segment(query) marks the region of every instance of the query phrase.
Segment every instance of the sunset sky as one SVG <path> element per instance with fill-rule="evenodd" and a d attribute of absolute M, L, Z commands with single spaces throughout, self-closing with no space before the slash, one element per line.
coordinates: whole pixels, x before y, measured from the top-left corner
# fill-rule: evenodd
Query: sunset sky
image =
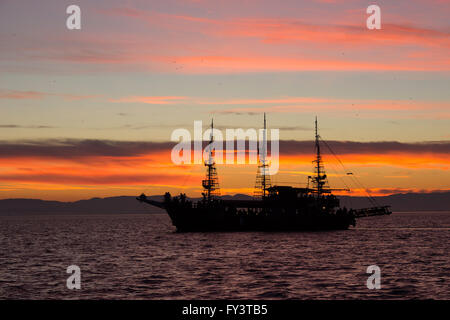
<path fill-rule="evenodd" d="M 450 190 L 450 0 L 361 1 L 357 0 L 275 1 L 238 0 L 214 1 L 201 0 L 127 1 L 106 0 L 86 1 L 44 0 L 40 1 L 0 0 L 0 198 L 36 198 L 56 200 L 71 200 L 121 195 L 156 194 L 184 192 L 199 197 L 205 169 L 202 165 L 175 166 L 171 161 L 171 132 L 184 127 L 192 132 L 194 121 L 202 120 L 205 128 L 213 116 L 217 128 L 260 128 L 266 111 L 269 128 L 280 129 L 280 173 L 271 179 L 277 183 L 304 186 L 312 170 L 314 117 L 318 116 L 320 133 L 362 185 L 356 185 L 325 148 L 324 161 L 333 188 L 353 188 L 352 196 L 362 194 L 362 187 L 369 188 L 375 196 L 403 192 L 433 192 Z M 219 180 L 223 194 L 253 193 L 256 165 L 218 165 Z M 66 7 L 75 3 L 81 7 L 81 30 L 67 30 Z M 368 30 L 366 9 L 372 3 L 381 7 L 381 30 Z"/>

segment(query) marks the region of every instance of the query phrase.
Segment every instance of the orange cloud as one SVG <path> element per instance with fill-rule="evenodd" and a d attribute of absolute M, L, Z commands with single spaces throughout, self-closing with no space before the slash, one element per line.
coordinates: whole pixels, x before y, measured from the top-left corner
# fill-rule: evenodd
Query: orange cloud
<path fill-rule="evenodd" d="M 185 191 L 196 197 L 200 192 L 205 169 L 203 165 L 191 165 L 175 166 L 170 159 L 170 144 L 160 143 L 97 141 L 72 141 L 50 142 L 0 145 L 0 195 L 7 197 L 13 194 L 23 196 L 39 191 L 41 196 L 47 190 L 59 191 L 76 190 L 71 197 L 75 195 L 101 195 L 100 191 L 119 195 L 121 189 L 125 195 L 149 190 L 153 193 L 160 194 L 167 190 L 174 192 Z M 380 142 L 376 143 L 330 142 L 344 164 L 349 167 L 364 173 L 363 179 L 372 181 L 370 187 L 386 190 L 401 187 L 409 181 L 412 173 L 427 170 L 438 172 L 444 178 L 450 171 L 449 143 L 423 143 L 409 144 Z M 305 178 L 312 173 L 312 141 L 281 141 L 280 146 L 280 179 L 274 177 L 275 181 L 284 181 L 284 176 L 298 181 L 300 176 Z M 224 194 L 241 193 L 252 193 L 256 169 L 256 165 L 218 165 L 220 182 Z M 434 181 L 425 174 L 420 178 L 414 177 L 416 185 L 423 183 L 424 187 L 442 188 L 440 181 Z M 332 156 L 324 154 L 326 168 L 335 168 L 339 165 Z M 337 181 L 346 174 L 334 174 L 331 170 L 329 177 Z M 396 168 L 407 169 L 408 174 L 396 174 Z"/>
<path fill-rule="evenodd" d="M 28 182 L 69 185 L 142 185 L 156 183 L 177 184 L 186 177 L 189 168 L 196 168 L 197 173 L 188 175 L 200 179 L 203 175 L 202 166 L 187 165 L 179 167 L 167 161 L 167 156 L 149 155 L 148 156 L 117 159 L 90 157 L 89 161 L 83 162 L 67 159 L 49 161 L 44 159 L 18 158 L 2 159 L 0 163 L 1 167 L 0 176 L 1 181 L 8 182 Z M 388 153 L 386 154 L 344 154 L 339 157 L 348 166 L 366 167 L 398 167 L 412 169 L 427 169 L 450 170 L 450 154 L 423 154 L 419 155 Z M 294 155 L 280 155 L 280 166 L 284 173 L 297 173 L 301 175 L 308 175 L 307 171 L 289 171 L 289 168 L 294 168 L 300 166 L 312 166 L 310 161 L 314 158 L 314 154 L 298 154 Z M 327 163 L 337 163 L 333 158 L 327 157 Z M 246 170 L 244 166 L 237 166 L 237 171 Z M 149 163 L 149 159 L 156 161 Z M 230 169 L 234 165 L 227 165 Z"/>
<path fill-rule="evenodd" d="M 295 42 L 311 42 L 326 45 L 333 43 L 343 45 L 362 46 L 372 42 L 382 46 L 412 44 L 418 46 L 450 47 L 450 40 L 449 33 L 441 31 L 405 25 L 400 25 L 389 23 L 383 23 L 382 30 L 375 32 L 367 29 L 364 24 L 358 25 L 313 25 L 304 23 L 301 21 L 289 19 L 255 19 L 248 18 L 239 20 L 225 21 L 218 25 L 224 27 L 218 33 L 232 37 L 238 37 L 257 38 L 266 43 Z M 204 23 L 208 21 L 200 21 Z"/>
<path fill-rule="evenodd" d="M 0 90 L 0 99 L 42 99 L 45 95 L 45 94 L 41 92 L 31 91 L 27 91 L 7 90 Z"/>
<path fill-rule="evenodd" d="M 16 99 L 20 100 L 25 99 L 42 99 L 48 97 L 61 97 L 65 99 L 70 101 L 75 100 L 85 99 L 99 97 L 96 95 L 82 95 L 76 94 L 54 93 L 43 92 L 31 91 L 5 90 L 0 90 L 0 99 Z"/>
<path fill-rule="evenodd" d="M 404 193 L 402 194 L 409 193 L 429 193 L 446 192 L 450 191 L 450 189 L 441 189 L 407 188 L 368 188 L 366 189 L 356 188 L 349 192 L 337 191 L 332 193 L 343 196 L 352 196 L 367 197 L 367 193 L 374 197 L 381 196 L 385 196 L 395 194 Z"/>
<path fill-rule="evenodd" d="M 412 169 L 427 169 L 450 170 L 450 154 L 429 154 L 425 153 L 421 154 L 399 153 L 393 152 L 392 153 L 374 154 L 352 154 L 338 155 L 342 162 L 350 166 L 367 167 L 365 168 L 374 167 L 396 167 Z M 302 164 L 305 165 L 311 164 L 311 160 L 315 158 L 313 154 L 304 154 L 300 155 L 280 156 L 280 168 L 284 165 L 289 166 L 293 166 Z M 329 163 L 334 163 L 338 165 L 337 161 L 330 156 L 328 158 Z"/>

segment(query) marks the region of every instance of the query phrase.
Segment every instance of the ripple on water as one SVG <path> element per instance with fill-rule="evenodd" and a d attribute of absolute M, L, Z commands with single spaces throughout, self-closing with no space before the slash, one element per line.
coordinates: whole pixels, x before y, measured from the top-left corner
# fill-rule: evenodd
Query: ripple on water
<path fill-rule="evenodd" d="M 0 217 L 0 298 L 49 299 L 216 299 L 224 298 L 235 299 L 407 299 L 449 299 L 449 259 L 450 213 L 403 213 L 377 219 L 362 219 L 356 229 L 336 232 L 276 233 L 220 233 L 182 234 L 174 233 L 169 220 L 165 215 L 19 216 Z M 73 264 L 80 266 L 82 273 L 82 290 L 76 292 L 65 289 L 66 267 Z M 382 290 L 368 290 L 366 268 L 373 264 L 379 265 L 382 272 Z"/>

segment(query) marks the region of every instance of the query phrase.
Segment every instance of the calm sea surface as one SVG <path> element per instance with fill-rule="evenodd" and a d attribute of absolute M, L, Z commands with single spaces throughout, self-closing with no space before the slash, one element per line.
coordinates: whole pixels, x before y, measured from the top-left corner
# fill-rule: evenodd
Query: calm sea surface
<path fill-rule="evenodd" d="M 450 212 L 423 212 L 419 213 L 395 213 L 390 216 L 359 219 L 357 227 L 348 231 L 289 233 L 202 233 L 176 234 L 166 215 L 25 215 L 0 217 L 0 299 L 268 299 L 379 299 L 450 299 L 450 271 L 449 264 Z M 81 269 L 81 290 L 66 289 L 66 267 L 77 264 Z M 366 286 L 368 265 L 378 265 L 381 269 L 381 290 L 369 290 Z"/>

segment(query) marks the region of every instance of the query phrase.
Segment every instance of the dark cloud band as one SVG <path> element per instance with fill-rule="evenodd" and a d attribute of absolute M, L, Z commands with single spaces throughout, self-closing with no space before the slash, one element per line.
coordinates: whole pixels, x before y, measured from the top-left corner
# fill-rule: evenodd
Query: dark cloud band
<path fill-rule="evenodd" d="M 51 140 L 32 140 L 10 141 L 0 141 L 0 158 L 24 157 L 77 158 L 102 156 L 119 157 L 136 156 L 159 152 L 169 152 L 177 144 L 173 142 L 151 142 L 129 141 L 97 140 L 57 139 Z M 422 153 L 443 154 L 450 154 L 450 141 L 440 141 L 407 143 L 391 141 L 381 142 L 330 141 L 326 142 L 333 150 L 336 154 L 372 154 L 395 153 L 405 153 L 418 154 Z M 306 154 L 310 154 L 314 152 L 314 141 L 307 141 L 282 140 L 280 143 L 280 153 L 285 155 Z M 326 147 L 323 152 L 327 152 Z"/>

